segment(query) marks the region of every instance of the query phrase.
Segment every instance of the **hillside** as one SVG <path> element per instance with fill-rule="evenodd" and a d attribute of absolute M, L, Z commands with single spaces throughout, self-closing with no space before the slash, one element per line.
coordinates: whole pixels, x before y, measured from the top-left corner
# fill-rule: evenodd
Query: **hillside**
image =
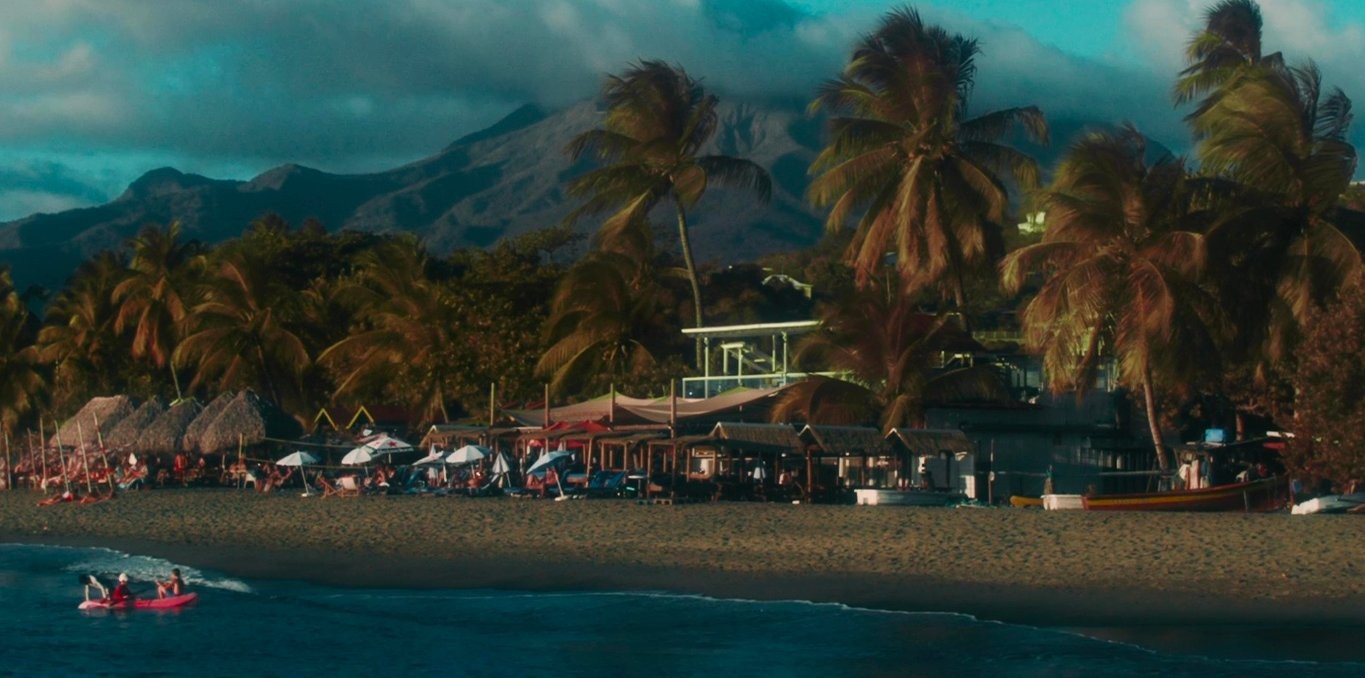
<path fill-rule="evenodd" d="M 352 229 L 377 232 L 410 231 L 420 234 L 435 252 L 488 245 L 502 238 L 555 224 L 569 209 L 562 182 L 588 166 L 572 166 L 563 150 L 573 136 L 600 123 L 600 114 L 593 103 L 584 103 L 549 113 L 532 106 L 523 107 L 487 129 L 465 136 L 428 158 L 382 172 L 350 175 L 333 174 L 291 164 L 271 169 L 248 181 L 217 180 L 168 168 L 153 169 L 132 183 L 116 200 L 99 206 L 31 216 L 0 225 L 0 262 L 9 263 L 19 286 L 59 287 L 82 260 L 104 249 L 118 247 L 144 224 L 180 220 L 188 237 L 213 244 L 235 237 L 256 217 L 273 210 L 295 226 L 311 216 L 331 230 Z M 764 208 L 746 196 L 713 189 L 696 210 L 693 222 L 697 255 L 703 261 L 732 262 L 813 244 L 821 232 L 821 219 L 803 201 L 807 168 L 820 142 L 819 125 L 805 118 L 799 107 L 723 105 L 720 128 L 710 151 L 746 157 L 772 170 L 775 185 L 772 203 Z M 596 226 L 590 222 L 579 225 L 587 233 Z"/>

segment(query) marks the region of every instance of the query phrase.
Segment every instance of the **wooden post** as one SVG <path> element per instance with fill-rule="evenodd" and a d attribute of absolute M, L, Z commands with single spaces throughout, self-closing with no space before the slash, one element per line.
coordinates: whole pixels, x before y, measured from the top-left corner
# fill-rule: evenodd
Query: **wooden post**
<path fill-rule="evenodd" d="M 488 425 L 490 429 L 494 427 L 495 423 L 496 381 L 490 384 L 489 412 Z"/>
<path fill-rule="evenodd" d="M 95 425 L 95 433 L 99 452 L 103 467 L 105 471 L 105 476 L 109 489 L 111 499 L 115 490 L 115 486 L 112 471 L 108 462 L 108 452 L 103 441 L 101 429 L 97 414 L 92 413 L 93 420 Z"/>
<path fill-rule="evenodd" d="M 71 493 L 67 463 L 65 459 L 63 448 L 63 444 L 61 436 L 60 425 L 54 422 L 56 430 L 57 446 L 62 469 L 62 476 L 67 495 Z"/>
<path fill-rule="evenodd" d="M 93 485 L 90 476 L 90 467 L 86 450 L 81 423 L 77 419 L 79 449 L 80 449 L 85 478 L 87 482 L 87 496 L 93 496 Z"/>
<path fill-rule="evenodd" d="M 40 416 L 39 427 L 39 447 L 41 459 L 41 479 L 40 490 L 45 492 L 47 475 L 45 433 L 43 427 L 43 422 Z"/>
<path fill-rule="evenodd" d="M 4 427 L 4 433 L 5 455 L 5 486 L 6 490 L 13 490 L 13 481 L 14 475 L 11 463 L 10 442 L 8 427 Z"/>

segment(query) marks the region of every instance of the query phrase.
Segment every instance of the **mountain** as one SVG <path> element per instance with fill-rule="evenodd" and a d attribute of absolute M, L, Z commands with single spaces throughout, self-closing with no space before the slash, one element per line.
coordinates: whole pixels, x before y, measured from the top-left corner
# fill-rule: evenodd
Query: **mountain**
<path fill-rule="evenodd" d="M 501 238 L 552 226 L 573 206 L 564 193 L 564 181 L 590 168 L 590 160 L 571 163 L 563 150 L 575 135 L 601 124 L 602 112 L 595 103 L 585 102 L 555 112 L 525 105 L 490 127 L 458 139 L 434 155 L 401 167 L 370 174 L 333 174 L 293 164 L 276 167 L 248 181 L 218 180 L 162 167 L 145 173 L 111 203 L 52 214 L 37 214 L 0 225 L 0 263 L 11 265 L 17 286 L 60 287 L 81 262 L 102 250 L 119 248 L 145 224 L 180 221 L 187 237 L 213 244 L 239 236 L 252 220 L 273 211 L 295 226 L 312 217 L 331 230 L 352 229 L 376 232 L 411 231 L 420 234 L 439 255 L 458 248 L 488 246 Z M 747 193 L 713 187 L 690 215 L 696 256 L 700 262 L 730 263 L 752 260 L 764 254 L 801 248 L 815 243 L 823 232 L 823 217 L 804 200 L 809 168 L 823 141 L 822 121 L 808 118 L 799 102 L 722 102 L 717 134 L 704 152 L 748 158 L 767 168 L 774 178 L 771 204 L 759 205 Z M 1073 136 L 1088 126 L 1084 121 L 1056 120 L 1050 147 L 1019 145 L 1046 169 Z M 662 210 L 655 216 L 665 243 L 674 243 L 672 215 Z M 586 218 L 578 227 L 587 234 L 598 222 Z"/>
<path fill-rule="evenodd" d="M 590 167 L 588 160 L 574 165 L 563 151 L 574 135 L 601 124 L 601 111 L 591 102 L 553 112 L 526 105 L 488 128 L 463 137 L 432 156 L 400 167 L 371 174 L 334 174 L 292 164 L 276 167 L 248 181 L 219 180 L 165 168 L 151 170 L 132 183 L 116 200 L 100 206 L 34 215 L 0 225 L 0 262 L 9 264 L 20 289 L 32 284 L 57 289 L 83 260 L 102 250 L 118 248 L 145 224 L 180 221 L 187 237 L 213 244 L 239 236 L 249 223 L 266 212 L 275 212 L 293 225 L 314 217 L 330 230 L 351 229 L 376 232 L 411 231 L 420 234 L 435 253 L 445 253 L 457 248 L 486 246 L 506 237 L 554 225 L 573 207 L 564 193 L 564 181 Z M 707 152 L 746 157 L 770 169 L 775 181 L 770 205 L 757 205 L 749 194 L 712 188 L 691 217 L 698 260 L 729 263 L 810 245 L 820 237 L 823 221 L 805 202 L 806 171 L 820 144 L 820 125 L 806 118 L 798 105 L 722 104 L 718 133 Z M 660 228 L 671 228 L 671 215 L 659 215 Z M 585 220 L 578 227 L 586 233 L 596 228 L 596 222 Z"/>

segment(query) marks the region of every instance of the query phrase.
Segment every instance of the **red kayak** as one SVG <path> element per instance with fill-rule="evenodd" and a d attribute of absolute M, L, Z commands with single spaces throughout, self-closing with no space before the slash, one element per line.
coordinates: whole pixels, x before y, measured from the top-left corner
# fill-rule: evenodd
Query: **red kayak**
<path fill-rule="evenodd" d="M 83 601 L 78 608 L 82 610 L 172 609 L 177 608 L 191 604 L 197 600 L 197 593 L 192 592 L 165 598 L 156 598 L 136 599 L 115 604 L 110 602 L 106 599 L 98 599 Z"/>

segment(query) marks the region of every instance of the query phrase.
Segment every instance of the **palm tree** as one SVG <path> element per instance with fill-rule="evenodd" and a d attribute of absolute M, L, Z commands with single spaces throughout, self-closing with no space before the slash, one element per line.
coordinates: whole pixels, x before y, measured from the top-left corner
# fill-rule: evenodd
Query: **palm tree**
<path fill-rule="evenodd" d="M 972 344 L 969 335 L 951 322 L 949 316 L 925 314 L 914 307 L 913 298 L 895 287 L 872 284 L 859 289 L 848 298 L 824 308 L 821 329 L 805 337 L 796 351 L 796 361 L 806 367 L 819 366 L 848 374 L 850 379 L 812 376 L 786 389 L 770 415 L 773 422 L 800 419 L 813 423 L 860 424 L 876 420 L 884 431 L 903 425 L 922 425 L 923 408 L 930 402 L 974 401 L 1000 401 L 1010 397 L 997 373 L 987 367 L 942 368 L 944 355 Z"/>
<path fill-rule="evenodd" d="M 1158 415 L 1156 382 L 1186 378 L 1213 367 L 1215 314 L 1212 299 L 1197 287 L 1204 266 L 1204 238 L 1187 228 L 1194 218 L 1184 161 L 1168 154 L 1148 163 L 1146 139 L 1131 126 L 1112 132 L 1091 132 L 1073 144 L 1058 165 L 1054 179 L 1038 200 L 1047 217 L 1047 229 L 1041 242 L 1012 252 L 1002 262 L 1003 284 L 1010 293 L 1018 292 L 1032 273 L 1042 273 L 1043 283 L 1022 314 L 1027 345 L 1043 351 L 1044 371 L 1054 391 L 1091 388 L 1105 359 L 1116 360 L 1118 383 L 1141 388 L 1159 469 L 1167 468 Z"/>
<path fill-rule="evenodd" d="M 277 272 L 238 255 L 224 256 L 205 283 L 198 303 L 192 307 L 186 321 L 186 333 L 173 355 L 173 364 L 178 367 L 193 367 L 196 373 L 191 389 L 210 382 L 221 392 L 263 386 L 275 404 L 287 406 L 282 397 L 296 392 L 299 377 L 311 361 L 302 341 L 296 332 L 297 294 L 278 283 Z"/>
<path fill-rule="evenodd" d="M 15 289 L 9 267 L 0 267 L 0 424 L 10 431 L 29 413 L 35 410 L 44 387 L 44 380 L 37 368 L 39 361 L 37 350 L 33 343 L 37 329 L 36 319 Z"/>
<path fill-rule="evenodd" d="M 1002 249 L 1000 229 L 1008 205 L 1005 178 L 1027 187 L 1037 184 L 1038 166 L 1029 156 L 997 142 L 1005 135 L 1018 128 L 1035 141 L 1046 142 L 1048 125 L 1037 107 L 1012 108 L 969 118 L 968 105 L 976 72 L 974 59 L 979 53 L 977 42 L 924 23 L 914 9 L 902 8 L 886 14 L 876 32 L 862 38 L 840 77 L 824 84 L 810 107 L 812 113 L 827 109 L 840 115 L 829 120 L 830 142 L 812 164 L 809 197 L 815 206 L 831 208 L 825 226 L 832 231 L 843 229 L 851 216 L 861 210 L 847 255 L 862 284 L 877 275 L 889 250 L 894 252 L 899 273 L 912 291 L 932 287 L 965 311 L 964 277 L 970 270 L 990 267 Z"/>
<path fill-rule="evenodd" d="M 1360 268 L 1360 254 L 1335 223 L 1338 204 L 1354 173 L 1358 156 L 1346 137 L 1351 120 L 1351 101 L 1338 89 L 1324 96 L 1319 72 L 1311 62 L 1302 68 L 1247 68 L 1225 84 L 1211 105 L 1192 121 L 1203 172 L 1230 183 L 1231 189 L 1223 198 L 1221 216 L 1208 233 L 1210 251 L 1217 253 L 1215 275 L 1222 283 L 1225 306 L 1237 313 L 1238 349 L 1261 355 L 1262 366 L 1288 358 L 1309 313 L 1331 299 Z"/>
<path fill-rule="evenodd" d="M 120 305 L 114 331 L 121 333 L 131 328 L 133 332 L 131 351 L 133 359 L 148 360 L 157 368 L 170 368 L 177 399 L 181 397 L 178 377 L 170 359 L 176 346 L 180 328 L 190 305 L 189 292 L 203 263 L 201 255 L 202 247 L 195 241 L 182 243 L 180 222 L 174 222 L 164 229 L 149 224 L 129 243 L 132 250 L 129 276 L 113 290 L 113 302 Z"/>
<path fill-rule="evenodd" d="M 615 384 L 627 377 L 640 377 L 657 365 L 660 346 L 666 344 L 672 325 L 667 319 L 673 298 L 658 280 L 648 229 L 647 225 L 619 234 L 614 245 L 591 252 L 564 276 L 555 294 L 544 336 L 549 346 L 536 365 L 536 374 L 551 377 L 550 389 L 558 393 L 568 384 L 582 384 L 593 376 L 608 375 Z"/>
<path fill-rule="evenodd" d="M 750 189 L 765 203 L 771 194 L 771 182 L 767 171 L 750 161 L 724 155 L 697 155 L 714 134 L 717 126 L 717 100 L 680 67 L 657 61 L 643 61 L 618 76 L 608 76 L 602 92 L 608 109 L 603 127 L 579 134 L 566 149 L 575 160 L 590 152 L 605 165 L 569 182 L 569 194 L 586 200 L 568 219 L 610 211 L 614 213 L 601 225 L 601 239 L 608 243 L 621 233 L 645 222 L 650 212 L 663 201 L 673 204 L 682 254 L 691 287 L 695 327 L 703 324 L 702 293 L 690 242 L 688 214 L 712 183 Z"/>
<path fill-rule="evenodd" d="M 1205 29 L 1193 37 L 1187 48 L 1186 57 L 1189 66 L 1182 70 L 1173 90 L 1173 95 L 1178 105 L 1190 102 L 1202 95 L 1218 90 L 1244 68 L 1250 66 L 1283 68 L 1283 58 L 1279 52 L 1262 56 L 1262 17 L 1257 3 L 1253 0 L 1222 0 L 1205 11 Z"/>
<path fill-rule="evenodd" d="M 356 319 L 351 333 L 322 352 L 317 360 L 336 375 L 337 395 L 382 395 L 407 404 L 426 420 L 446 422 L 456 394 L 452 385 L 458 383 L 466 365 L 455 358 L 460 342 L 459 329 L 465 321 L 448 285 L 428 278 L 429 259 L 423 245 L 413 236 L 403 236 L 358 255 L 359 273 L 338 292 L 352 299 Z"/>
<path fill-rule="evenodd" d="M 105 251 L 82 264 L 63 289 L 47 308 L 45 322 L 38 335 L 38 353 L 42 362 L 56 366 L 53 377 L 54 399 L 59 405 L 69 397 L 81 397 L 91 390 L 102 393 L 117 392 L 116 377 L 128 361 L 126 344 L 115 328 L 118 308 L 113 302 L 113 291 L 127 274 L 126 262 L 114 252 Z"/>

